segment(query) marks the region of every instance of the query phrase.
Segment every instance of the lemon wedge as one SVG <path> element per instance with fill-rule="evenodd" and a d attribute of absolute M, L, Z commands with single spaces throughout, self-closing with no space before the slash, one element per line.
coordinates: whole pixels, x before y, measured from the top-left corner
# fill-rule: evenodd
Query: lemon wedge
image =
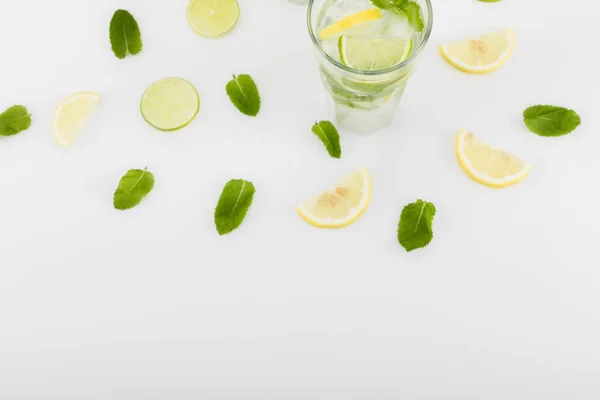
<path fill-rule="evenodd" d="M 505 151 L 492 148 L 487 144 L 479 139 L 472 133 L 461 129 L 458 134 L 456 140 L 456 154 L 459 162 L 464 171 L 473 179 L 478 182 L 489 187 L 496 188 L 501 188 L 516 184 L 526 177 L 530 170 L 531 165 L 526 163 L 519 158 Z"/>
<path fill-rule="evenodd" d="M 73 143 L 85 126 L 97 105 L 99 104 L 101 97 L 98 93 L 90 92 L 81 92 L 72 95 L 65 99 L 56 107 L 52 121 L 52 129 L 55 140 L 62 146 L 68 147 Z"/>
<path fill-rule="evenodd" d="M 322 228 L 339 228 L 347 226 L 351 224 L 357 220 L 367 208 L 370 200 L 371 185 L 370 178 L 366 169 L 362 168 L 351 173 L 339 181 L 339 182 L 332 190 L 323 192 L 311 198 L 296 208 L 298 212 L 309 224 Z"/>
<path fill-rule="evenodd" d="M 382 15 L 380 9 L 376 8 L 370 8 L 345 17 L 322 29 L 319 35 L 321 40 L 325 40 L 338 34 L 348 29 L 357 25 L 376 20 L 381 19 Z"/>
<path fill-rule="evenodd" d="M 439 50 L 442 57 L 450 64 L 461 71 L 474 74 L 483 74 L 493 72 L 503 65 L 509 58 L 513 51 L 515 38 L 513 30 L 511 28 L 495 32 L 483 34 L 475 38 L 471 38 L 439 46 Z"/>

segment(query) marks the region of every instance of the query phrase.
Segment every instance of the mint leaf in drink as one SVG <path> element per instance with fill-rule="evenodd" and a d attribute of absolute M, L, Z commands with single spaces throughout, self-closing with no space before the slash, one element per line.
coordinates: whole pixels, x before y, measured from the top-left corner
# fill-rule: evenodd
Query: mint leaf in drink
<path fill-rule="evenodd" d="M 387 11 L 401 15 L 405 15 L 407 17 L 410 24 L 416 31 L 421 32 L 424 27 L 424 23 L 422 17 L 420 5 L 417 2 L 409 0 L 371 0 L 371 2 L 374 6 Z"/>
<path fill-rule="evenodd" d="M 523 113 L 524 121 L 530 131 L 539 135 L 547 137 L 566 135 L 574 130 L 580 125 L 581 121 L 580 117 L 575 111 L 561 107 L 548 105 L 538 105 L 527 108 Z"/>
<path fill-rule="evenodd" d="M 3 112 L 0 116 L 0 136 L 11 136 L 29 128 L 31 124 L 31 116 L 26 108 L 21 105 L 14 105 Z"/>
<path fill-rule="evenodd" d="M 142 49 L 142 43 L 140 30 L 138 25 L 132 14 L 125 10 L 119 9 L 114 14 L 110 23 L 110 39 L 113 52 L 117 58 L 121 59 L 125 58 L 128 54 L 135 55 L 139 53 Z"/>
<path fill-rule="evenodd" d="M 402 10 L 407 17 L 410 24 L 417 32 L 421 32 L 424 28 L 424 24 L 421 13 L 421 8 L 419 4 L 413 1 L 408 1 L 402 8 Z"/>
<path fill-rule="evenodd" d="M 215 210 L 214 217 L 216 228 L 219 235 L 223 235 L 229 233 L 239 227 L 243 221 L 253 200 L 255 189 L 254 185 L 248 181 L 240 179 L 232 179 L 225 185 Z"/>
<path fill-rule="evenodd" d="M 328 121 L 315 122 L 312 128 L 312 132 L 322 141 L 331 157 L 340 159 L 341 153 L 340 140 L 338 132 L 334 125 Z"/>
<path fill-rule="evenodd" d="M 403 3 L 407 0 L 371 0 L 371 3 L 376 7 L 381 9 L 388 10 L 394 7 L 398 7 L 398 4 Z"/>
<path fill-rule="evenodd" d="M 122 177 L 114 194 L 113 203 L 115 208 L 119 210 L 126 210 L 137 206 L 146 195 L 153 189 L 155 181 L 152 173 L 147 170 L 147 168 L 143 170 L 137 169 L 131 169 Z"/>
<path fill-rule="evenodd" d="M 431 203 L 419 199 L 419 200 L 404 207 L 402 211 L 398 228 L 398 242 L 409 252 L 427 246 L 431 241 L 433 237 L 432 223 L 436 212 L 435 206 Z"/>
<path fill-rule="evenodd" d="M 226 84 L 226 91 L 231 101 L 238 109 L 241 113 L 251 116 L 256 116 L 258 113 L 261 105 L 258 89 L 253 79 L 248 74 L 243 74 L 239 75 L 233 75 L 233 79 Z"/>

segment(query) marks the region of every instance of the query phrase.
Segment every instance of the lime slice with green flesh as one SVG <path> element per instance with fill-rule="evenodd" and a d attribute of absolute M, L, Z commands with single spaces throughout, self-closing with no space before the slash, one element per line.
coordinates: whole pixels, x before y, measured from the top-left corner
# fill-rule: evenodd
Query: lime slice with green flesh
<path fill-rule="evenodd" d="M 384 37 L 362 36 L 347 36 L 343 35 L 339 37 L 338 46 L 341 61 L 345 65 L 354 69 L 368 71 L 374 71 L 387 69 L 399 64 L 408 58 L 412 49 L 412 39 L 405 37 Z"/>
<path fill-rule="evenodd" d="M 222 35 L 231 30 L 238 20 L 240 12 L 239 6 L 237 0 L 191 0 L 188 5 L 187 12 L 187 18 L 189 23 L 192 28 L 198 35 L 208 37 L 214 37 Z"/>
<path fill-rule="evenodd" d="M 193 85 L 187 81 L 179 78 L 165 78 L 150 85 L 143 94 L 140 107 L 143 118 L 152 126 L 159 130 L 168 131 L 173 131 L 184 127 L 190 123 L 195 117 L 199 111 L 200 103 L 199 95 Z"/>

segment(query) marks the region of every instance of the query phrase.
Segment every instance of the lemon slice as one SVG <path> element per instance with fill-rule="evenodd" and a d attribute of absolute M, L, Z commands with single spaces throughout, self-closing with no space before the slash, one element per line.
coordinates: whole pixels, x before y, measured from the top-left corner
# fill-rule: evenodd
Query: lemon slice
<path fill-rule="evenodd" d="M 240 12 L 239 6 L 237 0 L 191 0 L 188 5 L 187 12 L 187 18 L 191 27 L 198 35 L 208 37 L 214 37 L 222 35 L 231 30 L 238 21 Z"/>
<path fill-rule="evenodd" d="M 464 72 L 476 74 L 483 74 L 492 72 L 496 70 L 506 62 L 512 53 L 514 46 L 514 33 L 512 29 L 507 29 L 491 33 L 483 34 L 476 38 L 472 38 L 455 42 L 448 44 L 439 46 L 439 50 L 442 57 L 449 63 L 456 68 Z"/>
<path fill-rule="evenodd" d="M 370 198 L 371 186 L 370 178 L 366 169 L 361 168 L 344 177 L 332 190 L 324 192 L 313 197 L 297 207 L 298 213 L 309 223 L 317 227 L 326 228 L 339 228 L 347 226 L 351 224 L 359 218 L 368 206 Z"/>
<path fill-rule="evenodd" d="M 376 8 L 367 9 L 345 17 L 322 29 L 319 35 L 321 40 L 325 40 L 357 25 L 376 20 L 381 19 L 382 15 L 380 9 Z"/>
<path fill-rule="evenodd" d="M 530 171 L 531 165 L 524 162 L 519 158 L 509 153 L 502 150 L 494 149 L 484 142 L 479 139 L 472 133 L 461 129 L 458 134 L 456 140 L 456 152 L 458 160 L 461 166 L 468 175 L 476 181 L 489 187 L 498 188 L 506 187 L 520 182 Z"/>
<path fill-rule="evenodd" d="M 90 92 L 81 92 L 72 95 L 65 99 L 56 107 L 52 121 L 52 129 L 55 140 L 61 145 L 66 147 L 71 145 L 85 126 L 89 118 L 100 101 L 101 97 L 98 93 Z"/>

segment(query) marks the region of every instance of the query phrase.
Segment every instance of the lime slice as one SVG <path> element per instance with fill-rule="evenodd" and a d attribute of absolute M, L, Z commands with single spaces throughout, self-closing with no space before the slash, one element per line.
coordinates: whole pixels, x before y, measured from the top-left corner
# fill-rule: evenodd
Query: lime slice
<path fill-rule="evenodd" d="M 144 93 L 141 100 L 141 112 L 143 117 L 149 124 L 157 129 L 165 131 L 173 131 L 184 127 L 190 123 L 195 117 L 199 110 L 200 104 L 199 96 L 193 85 L 187 81 L 179 78 L 166 78 L 153 83 L 149 86 Z"/>
<path fill-rule="evenodd" d="M 373 71 L 386 69 L 395 66 L 407 59 L 411 52 L 412 48 L 412 39 L 404 37 L 384 37 L 362 36 L 345 36 L 343 35 L 339 37 L 338 46 L 341 60 L 343 64 L 351 68 L 359 70 Z"/>
<path fill-rule="evenodd" d="M 214 37 L 222 35 L 231 30 L 238 20 L 240 12 L 239 6 L 237 0 L 191 0 L 188 5 L 187 12 L 187 18 L 189 23 L 192 28 L 198 35 L 208 37 Z"/>

